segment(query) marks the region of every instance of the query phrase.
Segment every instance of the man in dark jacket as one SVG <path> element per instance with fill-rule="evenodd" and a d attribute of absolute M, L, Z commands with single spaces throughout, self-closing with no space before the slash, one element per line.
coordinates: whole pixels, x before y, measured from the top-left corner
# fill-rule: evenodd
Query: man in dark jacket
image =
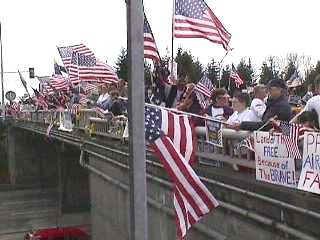
<path fill-rule="evenodd" d="M 256 130 L 259 128 L 269 120 L 277 115 L 277 120 L 289 122 L 292 116 L 291 106 L 289 105 L 287 97 L 286 98 L 287 87 L 285 82 L 281 80 L 276 79 L 269 82 L 268 86 L 269 98 L 267 102 L 267 106 L 262 118 L 262 122 L 243 122 L 240 127 L 240 129 L 245 130 Z M 270 125 L 265 128 L 265 129 L 269 129 Z"/>

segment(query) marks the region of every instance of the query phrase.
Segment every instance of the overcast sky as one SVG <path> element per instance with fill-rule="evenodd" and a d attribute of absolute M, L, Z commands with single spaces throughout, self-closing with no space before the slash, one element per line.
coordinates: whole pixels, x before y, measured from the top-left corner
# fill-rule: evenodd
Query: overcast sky
<path fill-rule="evenodd" d="M 126 48 L 126 8 L 124 0 L 57 0 L 53 1 L 33 0 L 0 0 L 0 20 L 2 24 L 3 58 L 4 71 L 26 70 L 30 67 L 34 67 L 36 75 L 51 75 L 53 71 L 53 64 L 54 58 L 61 62 L 56 46 L 64 46 L 72 44 L 84 43 L 102 60 L 108 60 L 109 64 L 113 67 L 122 46 Z M 233 62 L 237 64 L 241 58 L 251 57 L 254 66 L 258 69 L 265 58 L 271 55 L 282 57 L 291 52 L 311 56 L 313 62 L 319 59 L 320 47 L 319 21 L 316 17 L 320 8 L 320 0 L 259 0 L 205 0 L 213 11 L 232 35 L 230 46 L 235 49 L 226 57 L 225 64 Z M 171 49 L 171 30 L 172 0 L 144 0 L 145 11 L 154 34 L 161 55 L 167 54 L 166 48 Z M 175 50 L 180 46 L 191 51 L 204 65 L 212 58 L 221 59 L 225 53 L 222 46 L 213 44 L 203 39 L 179 39 L 174 42 Z M 5 74 L 5 91 L 14 90 L 19 96 L 24 93 L 18 74 Z M 28 83 L 33 86 L 37 86 L 37 80 L 29 80 L 27 72 L 24 75 Z"/>

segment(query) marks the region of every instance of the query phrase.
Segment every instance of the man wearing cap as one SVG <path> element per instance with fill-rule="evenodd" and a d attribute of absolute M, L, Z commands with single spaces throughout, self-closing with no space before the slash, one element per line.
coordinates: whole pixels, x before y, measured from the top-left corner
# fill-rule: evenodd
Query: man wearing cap
<path fill-rule="evenodd" d="M 255 130 L 259 128 L 273 117 L 277 116 L 277 120 L 286 121 L 286 122 L 290 121 L 292 114 L 291 107 L 288 102 L 286 95 L 287 91 L 287 85 L 283 80 L 275 79 L 270 81 L 268 85 L 268 89 L 269 97 L 266 105 L 266 109 L 262 117 L 262 122 L 242 122 L 240 129 L 247 130 Z M 268 128 L 271 126 L 267 127 Z"/>
<path fill-rule="evenodd" d="M 286 96 L 287 88 L 287 86 L 285 82 L 277 79 L 278 80 L 272 80 L 268 85 L 269 98 L 267 102 L 267 107 L 265 112 L 262 118 L 262 121 L 267 121 L 272 118 L 272 117 L 277 116 L 277 120 L 285 121 L 289 121 L 291 118 L 292 114 L 291 110 L 291 106 L 289 105 L 288 100 Z"/>

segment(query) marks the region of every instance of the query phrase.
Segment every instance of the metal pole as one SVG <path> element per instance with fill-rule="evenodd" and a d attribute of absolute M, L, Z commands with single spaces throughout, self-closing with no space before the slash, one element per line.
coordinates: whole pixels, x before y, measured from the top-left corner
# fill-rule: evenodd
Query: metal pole
<path fill-rule="evenodd" d="M 146 163 L 145 154 L 144 109 L 145 97 L 144 74 L 144 35 L 143 33 L 144 17 L 142 0 L 127 0 L 127 40 L 129 67 L 129 99 L 128 103 L 129 119 L 129 142 L 130 164 L 130 240 L 148 240 L 147 217 L 147 205 L 146 182 Z"/>
<path fill-rule="evenodd" d="M 2 51 L 3 53 L 2 48 L 2 34 L 1 21 L 0 24 L 0 42 L 1 58 L 1 79 L 2 95 L 2 110 L 4 111 L 3 115 L 4 114 L 5 117 L 5 111 L 4 98 L 4 87 L 3 72 L 3 56 Z"/>
<path fill-rule="evenodd" d="M 171 35 L 172 33 L 171 46 L 171 70 L 170 68 L 171 73 L 171 77 L 173 80 L 173 72 L 174 56 L 174 22 L 175 6 L 175 0 L 173 0 L 173 4 L 172 17 L 172 31 Z M 176 78 L 175 81 L 177 80 Z"/>

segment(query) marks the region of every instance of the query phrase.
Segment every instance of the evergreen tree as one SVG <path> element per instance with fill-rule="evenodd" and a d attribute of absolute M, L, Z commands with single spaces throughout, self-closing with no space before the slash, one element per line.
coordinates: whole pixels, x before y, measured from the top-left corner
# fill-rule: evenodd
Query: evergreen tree
<path fill-rule="evenodd" d="M 316 67 L 310 67 L 306 72 L 306 85 L 313 84 L 320 84 L 320 61 L 318 61 L 316 65 Z"/>
<path fill-rule="evenodd" d="M 219 67 L 213 58 L 210 63 L 207 65 L 206 70 L 207 77 L 209 78 L 214 85 L 218 82 L 219 78 L 219 71 L 220 71 Z"/>
<path fill-rule="evenodd" d="M 224 69 L 223 67 L 221 78 L 220 84 L 220 88 L 230 89 L 229 83 L 233 82 L 231 81 L 230 80 L 230 68 L 228 64 Z M 215 86 L 218 87 L 219 87 L 219 81 L 217 81 Z"/>
<path fill-rule="evenodd" d="M 269 66 L 266 61 L 264 61 L 261 68 L 260 81 L 261 84 L 268 84 L 268 82 L 274 78 L 273 63 L 273 61 L 269 59 Z"/>
<path fill-rule="evenodd" d="M 241 59 L 241 60 L 237 67 L 237 72 L 241 78 L 244 82 L 244 84 L 239 87 L 242 89 L 243 89 L 247 87 L 252 85 L 252 79 L 254 71 L 253 70 L 251 64 L 251 60 L 249 59 L 248 65 L 244 59 Z"/>
<path fill-rule="evenodd" d="M 119 78 L 123 79 L 128 80 L 128 57 L 127 50 L 123 48 L 120 50 L 120 54 L 117 60 L 116 65 L 116 72 Z"/>
<path fill-rule="evenodd" d="M 201 64 L 198 59 L 196 61 L 190 51 L 189 52 L 181 50 L 183 49 L 178 47 L 178 51 L 175 60 L 177 62 L 177 66 L 178 76 L 188 75 L 190 79 L 191 82 L 196 83 L 200 80 L 202 74 L 203 68 Z"/>

